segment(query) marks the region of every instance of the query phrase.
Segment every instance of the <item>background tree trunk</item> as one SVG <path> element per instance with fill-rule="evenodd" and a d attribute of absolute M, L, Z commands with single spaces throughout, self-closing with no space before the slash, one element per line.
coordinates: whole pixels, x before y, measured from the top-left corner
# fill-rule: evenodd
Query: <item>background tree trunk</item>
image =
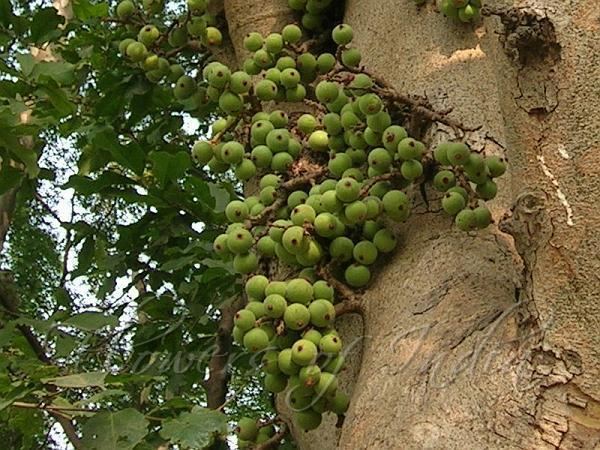
<path fill-rule="evenodd" d="M 355 43 L 363 52 L 364 65 L 396 87 L 400 92 L 427 96 L 436 109 L 454 108 L 451 117 L 481 129 L 466 136 L 472 147 L 494 153 L 505 151 L 510 160 L 510 174 L 500 181 L 501 196 L 492 203 L 498 225 L 487 231 L 467 235 L 452 229 L 451 221 L 438 212 L 435 200 L 428 209 L 416 194 L 417 207 L 412 218 L 398 229 L 402 244 L 392 259 L 382 266 L 372 286 L 364 295 L 364 331 L 360 321 L 342 324 L 346 343 L 363 336 L 362 357 L 353 357 L 344 382 L 353 387 L 351 407 L 341 430 L 336 430 L 333 419 L 311 433 L 294 432 L 302 449 L 455 449 L 600 449 L 600 257 L 600 135 L 600 4 L 595 0 L 537 0 L 494 3 L 494 8 L 509 7 L 503 21 L 490 16 L 474 27 L 453 23 L 434 11 L 433 3 L 419 9 L 409 0 L 348 0 L 345 20 L 355 28 Z M 249 27 L 263 32 L 280 29 L 286 16 L 284 1 L 248 2 L 225 1 L 229 27 L 235 44 Z M 526 7 L 536 12 L 538 19 L 520 23 L 516 7 Z M 426 138 L 434 141 L 453 132 L 445 127 L 434 127 Z"/>
<path fill-rule="evenodd" d="M 13 216 L 16 203 L 17 188 L 9 190 L 0 196 L 0 252 L 2 252 L 5 244 L 6 238 Z"/>

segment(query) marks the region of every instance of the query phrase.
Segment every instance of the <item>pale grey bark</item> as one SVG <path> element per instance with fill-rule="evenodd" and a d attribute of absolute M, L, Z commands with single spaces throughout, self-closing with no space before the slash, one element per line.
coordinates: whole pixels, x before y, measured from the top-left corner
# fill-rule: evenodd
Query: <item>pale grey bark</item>
<path fill-rule="evenodd" d="M 348 0 L 345 20 L 354 27 L 356 44 L 363 52 L 364 65 L 404 93 L 426 95 L 436 109 L 454 108 L 450 116 L 470 126 L 483 126 L 465 137 L 474 148 L 493 153 L 505 152 L 510 161 L 510 172 L 500 184 L 501 194 L 492 204 L 497 225 L 484 232 L 466 234 L 453 230 L 450 220 L 437 211 L 435 200 L 428 211 L 416 193 L 416 214 L 398 229 L 403 244 L 363 297 L 364 321 L 342 326 L 346 343 L 363 336 L 362 356 L 352 359 L 345 384 L 353 388 L 351 406 L 341 431 L 330 418 L 320 429 L 309 433 L 293 431 L 302 449 L 600 449 L 600 257 L 600 6 L 596 0 L 560 0 L 498 1 L 493 8 L 507 7 L 511 17 L 487 17 L 477 26 L 454 24 L 437 13 L 432 3 L 418 9 L 410 0 Z M 226 0 L 227 16 L 236 43 L 250 28 L 265 32 L 279 30 L 287 17 L 284 0 L 267 2 Z M 519 24 L 515 7 L 528 7 L 539 19 Z M 442 126 L 433 128 L 426 139 L 433 142 L 452 133 Z"/>

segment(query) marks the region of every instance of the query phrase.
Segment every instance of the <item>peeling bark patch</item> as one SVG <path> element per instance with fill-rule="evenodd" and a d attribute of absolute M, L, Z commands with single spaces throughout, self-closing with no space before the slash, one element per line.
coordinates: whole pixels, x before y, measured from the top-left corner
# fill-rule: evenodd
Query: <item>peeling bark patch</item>
<path fill-rule="evenodd" d="M 560 202 L 566 210 L 567 218 L 567 225 L 574 226 L 573 216 L 574 218 L 573 210 L 563 191 L 562 190 L 558 181 L 549 168 L 546 164 L 545 159 L 543 155 L 538 155 L 537 158 L 545 175 L 551 182 L 555 186 L 556 190 L 556 194 Z"/>
<path fill-rule="evenodd" d="M 506 53 L 517 63 L 523 66 L 541 63 L 553 65 L 561 59 L 561 46 L 557 41 L 555 27 L 549 17 L 539 14 L 533 10 L 521 8 L 504 8 L 496 9 L 488 8 L 484 10 L 484 14 L 499 16 L 505 31 L 500 37 Z"/>
<path fill-rule="evenodd" d="M 561 143 L 558 147 L 558 151 L 560 155 L 563 159 L 569 160 L 570 158 L 570 156 L 566 149 L 567 148 L 563 145 Z"/>

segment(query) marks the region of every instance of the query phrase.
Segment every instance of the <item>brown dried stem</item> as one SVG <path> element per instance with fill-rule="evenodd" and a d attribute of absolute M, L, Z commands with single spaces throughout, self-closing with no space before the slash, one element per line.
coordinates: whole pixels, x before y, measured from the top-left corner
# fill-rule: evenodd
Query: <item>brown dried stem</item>
<path fill-rule="evenodd" d="M 270 439 L 261 444 L 254 447 L 255 450 L 269 450 L 276 449 L 288 433 L 287 425 L 284 422 L 280 427 L 277 433 L 273 435 Z"/>

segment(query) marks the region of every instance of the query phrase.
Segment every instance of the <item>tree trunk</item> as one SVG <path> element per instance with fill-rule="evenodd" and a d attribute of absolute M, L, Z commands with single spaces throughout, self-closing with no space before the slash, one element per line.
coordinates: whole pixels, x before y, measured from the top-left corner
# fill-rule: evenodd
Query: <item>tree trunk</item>
<path fill-rule="evenodd" d="M 347 0 L 345 20 L 353 26 L 365 66 L 404 93 L 426 95 L 437 110 L 453 107 L 451 117 L 469 126 L 483 126 L 465 137 L 473 147 L 491 153 L 505 152 L 510 162 L 510 174 L 500 181 L 501 196 L 492 203 L 497 225 L 484 232 L 468 234 L 455 231 L 436 203 L 417 206 L 411 219 L 398 228 L 402 244 L 392 259 L 384 265 L 364 297 L 363 325 L 343 325 L 345 343 L 362 337 L 362 357 L 353 358 L 346 383 L 353 387 L 351 406 L 341 430 L 336 430 L 333 419 L 311 433 L 293 431 L 302 449 L 589 449 L 600 448 L 600 257 L 600 137 L 600 6 L 596 0 L 533 0 L 517 2 L 537 14 L 535 20 L 524 20 L 511 3 L 497 1 L 507 8 L 502 17 L 490 16 L 475 27 L 453 23 L 436 12 L 432 3 L 418 9 L 411 0 Z M 241 30 L 241 23 L 258 25 L 262 17 L 273 18 L 282 1 L 244 2 L 245 8 L 229 9 L 228 22 Z M 453 132 L 441 125 L 432 129 L 426 139 L 434 141 Z M 259 28 L 277 26 L 282 20 L 272 20 Z"/>

